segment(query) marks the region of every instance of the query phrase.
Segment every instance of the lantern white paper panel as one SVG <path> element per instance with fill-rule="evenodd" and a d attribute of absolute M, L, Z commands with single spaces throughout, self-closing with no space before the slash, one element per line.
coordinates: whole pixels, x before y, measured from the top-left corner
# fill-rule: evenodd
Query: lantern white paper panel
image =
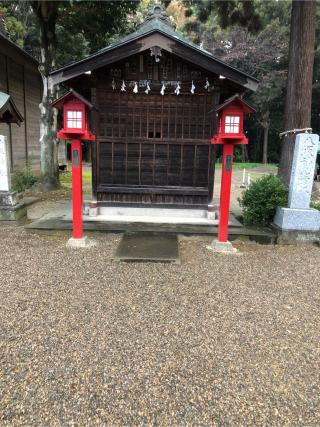
<path fill-rule="evenodd" d="M 239 133 L 240 119 L 240 117 L 238 116 L 226 116 L 225 125 L 225 133 Z"/>
<path fill-rule="evenodd" d="M 81 129 L 82 127 L 82 112 L 80 111 L 67 111 L 67 127 L 71 129 Z"/>

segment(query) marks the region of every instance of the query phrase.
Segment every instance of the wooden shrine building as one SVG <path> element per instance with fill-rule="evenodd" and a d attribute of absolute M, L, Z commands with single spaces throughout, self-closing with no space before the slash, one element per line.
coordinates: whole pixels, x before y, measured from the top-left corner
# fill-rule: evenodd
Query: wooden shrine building
<path fill-rule="evenodd" d="M 39 169 L 40 161 L 40 114 L 39 105 L 41 101 L 42 93 L 42 79 L 38 67 L 38 62 L 31 56 L 13 42 L 0 31 L 0 92 L 2 92 L 1 100 L 4 111 L 8 108 L 15 114 L 14 110 L 18 111 L 21 116 L 16 120 L 8 120 L 0 115 L 0 134 L 7 137 L 10 151 L 11 167 L 21 167 L 27 164 L 31 165 L 34 169 Z M 21 122 L 21 126 L 17 126 L 11 122 Z"/>
<path fill-rule="evenodd" d="M 54 82 L 76 90 L 93 103 L 98 110 L 92 117 L 92 129 L 98 139 L 92 145 L 93 193 L 96 200 L 103 205 L 115 204 L 141 206 L 153 204 L 161 206 L 206 206 L 212 200 L 215 148 L 209 144 L 216 128 L 216 116 L 215 107 L 229 97 L 237 93 L 242 94 L 246 89 L 255 90 L 258 82 L 246 74 L 222 62 L 209 53 L 176 33 L 166 13 L 159 6 L 155 6 L 137 31 L 116 43 L 78 62 L 66 66 L 51 73 Z"/>

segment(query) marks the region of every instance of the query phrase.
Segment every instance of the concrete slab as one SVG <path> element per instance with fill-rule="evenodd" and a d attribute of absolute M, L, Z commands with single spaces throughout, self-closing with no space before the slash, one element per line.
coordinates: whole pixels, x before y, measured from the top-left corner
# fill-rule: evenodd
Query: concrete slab
<path fill-rule="evenodd" d="M 92 247 L 96 246 L 97 242 L 95 240 L 89 239 L 88 240 L 87 236 L 82 237 L 84 238 L 77 238 L 77 239 L 72 237 L 69 239 L 66 245 L 68 248 L 77 249 L 88 249 Z"/>
<path fill-rule="evenodd" d="M 210 246 L 207 246 L 207 250 L 208 249 L 214 252 L 229 254 L 233 254 L 237 253 L 237 249 L 233 247 L 232 243 L 230 241 L 224 242 L 220 242 L 216 239 L 214 239 Z"/>
<path fill-rule="evenodd" d="M 92 221 L 90 222 L 84 221 L 84 231 L 107 232 L 117 233 L 128 232 L 145 232 L 166 233 L 189 236 L 194 235 L 201 236 L 205 235 L 215 237 L 218 233 L 218 226 L 179 224 L 155 224 L 151 223 L 147 224 L 142 222 L 138 223 L 118 222 L 106 222 Z M 231 226 L 229 229 L 229 240 L 232 241 L 239 238 L 251 240 L 264 244 L 274 244 L 276 240 L 277 235 L 275 231 L 265 228 L 261 229 L 250 227 L 235 227 Z M 63 218 L 43 218 L 30 223 L 24 227 L 32 232 L 47 233 L 64 230 L 72 230 L 72 222 L 64 220 Z"/>
<path fill-rule="evenodd" d="M 123 261 L 164 262 L 180 263 L 179 254 L 178 235 L 138 232 L 134 233 L 125 233 L 120 242 L 114 256 L 114 260 L 119 262 Z"/>
<path fill-rule="evenodd" d="M 218 225 L 218 220 L 214 218 L 208 218 L 207 210 L 191 209 L 147 208 L 107 207 L 99 207 L 99 212 L 97 216 L 91 216 L 88 214 L 83 215 L 83 221 L 87 223 L 96 222 L 102 223 L 103 222 L 112 224 L 121 223 L 134 223 L 157 224 L 163 224 L 172 225 L 177 224 L 209 226 L 214 226 Z M 72 210 L 71 201 L 64 201 L 56 204 L 56 206 L 45 212 L 41 219 L 45 220 L 58 218 L 65 221 L 72 221 Z M 238 227 L 242 227 L 242 225 L 231 212 L 229 219 L 229 226 Z M 28 210 L 28 219 L 40 219 L 34 216 Z"/>

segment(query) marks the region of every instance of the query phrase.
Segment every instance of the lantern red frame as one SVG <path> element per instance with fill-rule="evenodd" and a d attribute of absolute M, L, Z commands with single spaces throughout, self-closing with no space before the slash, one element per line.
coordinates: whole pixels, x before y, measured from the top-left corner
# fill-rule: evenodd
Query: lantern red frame
<path fill-rule="evenodd" d="M 82 189 L 82 155 L 81 140 L 89 140 L 94 141 L 95 137 L 89 129 L 89 112 L 96 107 L 74 90 L 70 90 L 70 91 L 55 101 L 52 106 L 59 109 L 63 109 L 64 118 L 63 119 L 64 127 L 56 133 L 58 139 L 71 139 L 72 174 L 72 202 L 73 224 L 73 239 L 83 239 L 83 230 L 82 207 L 83 202 Z M 81 119 L 81 127 L 68 127 L 68 121 L 72 121 L 74 125 L 79 119 Z M 68 112 L 79 113 L 81 112 L 81 117 L 68 117 Z"/>
<path fill-rule="evenodd" d="M 77 92 L 72 89 L 70 91 L 52 103 L 52 106 L 58 109 L 63 109 L 63 121 L 64 125 L 62 129 L 57 132 L 57 139 L 71 139 L 76 138 L 82 140 L 87 140 L 91 141 L 95 140 L 95 137 L 89 129 L 89 113 L 92 109 L 96 109 L 94 105 L 92 104 L 81 95 Z M 73 127 L 75 128 L 68 128 L 68 119 L 67 115 L 68 111 L 73 112 L 77 112 L 77 111 L 82 113 L 82 124 L 81 128 Z"/>
<path fill-rule="evenodd" d="M 238 96 L 240 95 L 235 95 L 216 108 L 219 125 L 217 134 L 213 136 L 211 143 L 215 145 L 223 145 L 223 152 L 222 169 L 220 195 L 219 218 L 218 241 L 225 244 L 228 240 L 228 227 L 230 206 L 230 202 L 232 175 L 232 169 L 234 150 L 234 145 L 239 145 L 248 144 L 248 140 L 245 135 L 243 126 L 245 114 L 256 112 L 256 110 Z M 225 132 L 226 120 L 227 116 L 239 116 L 239 132 L 235 133 L 229 133 Z"/>

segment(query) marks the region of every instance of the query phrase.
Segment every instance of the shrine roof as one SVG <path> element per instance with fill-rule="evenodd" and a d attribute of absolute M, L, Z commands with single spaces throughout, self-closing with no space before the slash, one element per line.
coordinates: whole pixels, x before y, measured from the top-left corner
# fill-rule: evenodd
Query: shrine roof
<path fill-rule="evenodd" d="M 6 93 L 0 91 L 0 122 L 3 123 L 15 123 L 19 125 L 20 127 L 21 122 L 24 120 L 22 115 L 21 115 L 14 102 L 10 95 Z"/>
<path fill-rule="evenodd" d="M 5 43 L 8 47 L 8 49 L 13 49 L 16 51 L 21 53 L 24 57 L 35 65 L 38 66 L 39 64 L 37 60 L 31 55 L 26 51 L 14 42 L 7 37 L 4 33 L 0 31 L 0 39 L 1 43 Z"/>
<path fill-rule="evenodd" d="M 246 113 L 256 112 L 256 110 L 248 103 L 241 98 L 239 94 L 236 94 L 231 97 L 225 100 L 222 104 L 218 105 L 215 109 L 216 111 L 220 111 L 229 105 L 236 103 L 240 104 Z"/>
<path fill-rule="evenodd" d="M 59 83 L 70 79 L 86 72 L 100 67 L 109 63 L 116 62 L 124 57 L 117 56 L 113 52 L 149 36 L 155 33 L 162 35 L 178 44 L 190 49 L 190 58 L 185 58 L 191 62 L 197 63 L 198 54 L 210 61 L 204 65 L 208 70 L 222 75 L 228 79 L 244 87 L 255 91 L 258 84 L 258 80 L 251 76 L 231 66 L 217 58 L 211 53 L 203 49 L 186 38 L 176 32 L 166 13 L 162 10 L 160 6 L 156 5 L 147 15 L 144 21 L 136 31 L 123 38 L 118 41 L 79 61 L 77 61 L 55 70 L 50 73 L 53 79 L 54 83 Z M 130 50 L 126 49 L 127 56 L 130 56 Z M 177 54 L 175 51 L 171 53 Z M 105 61 L 102 60 L 105 56 Z"/>
<path fill-rule="evenodd" d="M 90 108 L 88 109 L 95 109 L 96 107 L 90 102 L 80 94 L 76 91 L 74 89 L 70 89 L 67 93 L 64 94 L 52 103 L 52 106 L 56 108 L 60 108 L 68 99 L 74 97 L 78 99 L 82 102 Z"/>

